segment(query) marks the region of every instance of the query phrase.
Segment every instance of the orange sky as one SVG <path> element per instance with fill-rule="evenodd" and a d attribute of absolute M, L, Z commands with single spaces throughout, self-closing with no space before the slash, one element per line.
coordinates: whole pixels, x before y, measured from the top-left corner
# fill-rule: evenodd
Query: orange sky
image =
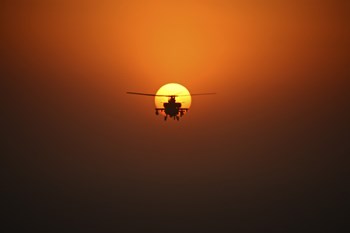
<path fill-rule="evenodd" d="M 223 1 L 183 1 L 175 2 L 153 1 L 120 1 L 84 4 L 78 2 L 72 3 L 45 3 L 39 1 L 33 4 L 27 3 L 20 4 L 8 3 L 4 5 L 2 17 L 4 18 L 7 42 L 11 45 L 6 49 L 12 49 L 28 60 L 52 66 L 73 66 L 77 69 L 92 69 L 113 74 L 122 71 L 133 77 L 124 81 L 131 87 L 155 90 L 165 83 L 173 81 L 181 82 L 199 89 L 218 88 L 240 80 L 259 81 L 261 73 L 284 73 L 290 70 L 304 69 L 334 62 L 340 54 L 339 48 L 346 45 L 346 25 L 345 21 L 348 4 L 311 2 L 289 3 L 267 2 L 263 3 Z M 151 86 L 138 85 L 136 80 L 145 80 Z M 249 73 L 253 80 L 241 77 Z"/>
<path fill-rule="evenodd" d="M 147 210 L 136 208 L 144 205 L 156 213 L 173 209 L 175 215 L 183 210 L 190 215 L 201 216 L 196 210 L 209 210 L 221 217 L 226 207 L 236 210 L 234 217 L 258 207 L 257 215 L 271 216 L 264 211 L 272 208 L 273 222 L 285 228 L 280 218 L 291 215 L 295 203 L 313 203 L 315 190 L 327 196 L 332 188 L 327 184 L 336 184 L 337 172 L 328 165 L 335 163 L 332 159 L 345 152 L 348 142 L 349 56 L 349 1 L 189 1 L 39 1 L 0 1 L 1 56 L 5 106 L 4 115 L 6 142 L 11 155 L 7 169 L 14 173 L 16 188 L 18 198 L 33 189 L 33 193 L 45 193 L 45 187 L 51 187 L 52 192 L 47 199 L 54 207 L 56 198 L 64 203 L 85 204 L 92 210 L 104 208 L 102 203 L 117 209 L 116 196 L 125 197 L 125 211 L 130 210 L 128 204 L 133 203 L 136 213 L 148 217 Z M 179 121 L 165 121 L 154 114 L 154 98 L 126 95 L 127 91 L 154 93 L 163 85 L 171 82 L 181 83 L 192 93 L 217 92 L 210 96 L 193 96 L 190 111 Z M 292 225 L 316 215 L 309 210 L 333 205 L 315 202 L 314 206 L 298 214 L 299 218 L 291 217 Z M 89 216 L 78 205 L 71 216 Z M 255 219 L 258 225 L 265 221 L 248 214 L 246 219 Z M 256 226 L 243 220 L 245 227 Z M 179 219 L 168 212 L 170 219 Z M 335 213 L 327 210 L 319 213 Z M 57 204 L 58 213 L 62 206 Z M 32 216 L 30 212 L 22 216 Z M 279 200 L 288 206 L 280 205 Z"/>
<path fill-rule="evenodd" d="M 28 78 L 15 83 L 21 90 L 31 86 L 34 92 L 51 97 L 61 106 L 65 106 L 67 100 L 77 100 L 81 106 L 93 106 L 101 115 L 104 109 L 121 111 L 119 116 L 131 123 L 137 119 L 151 120 L 156 126 L 161 119 L 154 116 L 153 98 L 126 96 L 125 91 L 155 93 L 164 83 L 175 82 L 185 85 L 191 93 L 218 92 L 217 96 L 200 96 L 193 98 L 192 111 L 184 119 L 189 124 L 200 125 L 207 121 L 219 126 L 221 119 L 248 119 L 257 112 L 269 116 L 279 116 L 286 111 L 275 110 L 287 106 L 296 114 L 312 106 L 321 106 L 343 87 L 344 78 L 348 68 L 347 63 L 349 34 L 347 11 L 349 4 L 342 2 L 330 2 L 306 1 L 290 3 L 270 1 L 265 3 L 232 1 L 181 1 L 177 2 L 153 1 L 111 1 L 83 3 L 77 1 L 64 3 L 40 1 L 31 3 L 23 2 L 3 4 L 1 16 L 5 33 L 3 45 L 7 70 Z"/>
<path fill-rule="evenodd" d="M 347 64 L 349 35 L 347 11 L 349 4 L 342 1 L 336 2 L 303 1 L 291 3 L 270 1 L 262 3 L 248 1 L 184 1 L 174 2 L 154 1 L 112 1 L 82 3 L 37 1 L 33 3 L 22 2 L 3 2 L 1 18 L 4 32 L 3 45 L 5 71 L 13 75 L 12 84 L 16 90 L 14 98 L 30 101 L 26 95 L 35 99 L 31 102 L 39 109 L 54 114 L 56 106 L 66 117 L 73 116 L 85 118 L 79 114 L 90 114 L 93 119 L 107 118 L 111 120 L 118 115 L 118 120 L 127 122 L 128 128 L 132 133 L 140 127 L 156 127 L 155 132 L 164 133 L 158 124 L 163 120 L 154 115 L 153 98 L 125 95 L 126 91 L 154 93 L 165 83 L 176 82 L 185 85 L 192 93 L 217 92 L 217 96 L 199 96 L 192 99 L 191 112 L 181 121 L 184 127 L 191 127 L 197 131 L 205 124 L 210 124 L 218 135 L 225 134 L 226 121 L 235 123 L 232 128 L 248 125 L 259 127 L 277 124 L 284 125 L 286 120 L 298 119 L 305 114 L 311 118 L 320 115 L 326 118 L 337 107 L 331 104 L 344 92 L 344 83 L 348 68 Z M 129 124 L 136 124 L 135 129 Z"/>
<path fill-rule="evenodd" d="M 266 117 L 282 119 L 290 114 L 300 114 L 311 106 L 321 109 L 325 102 L 332 100 L 343 87 L 348 68 L 347 64 L 349 35 L 347 11 L 349 4 L 344 2 L 322 2 L 314 1 L 287 3 L 276 2 L 188 1 L 171 2 L 157 1 L 112 1 L 82 3 L 38 1 L 34 3 L 23 2 L 3 4 L 1 14 L 5 36 L 2 43 L 7 71 L 21 77 L 20 81 L 13 83 L 21 94 L 28 88 L 39 96 L 47 96 L 47 102 L 55 101 L 69 112 L 68 100 L 79 105 L 97 109 L 94 114 L 102 114 L 106 111 L 117 111 L 119 117 L 131 123 L 140 119 L 152 121 L 155 127 L 162 120 L 154 116 L 153 98 L 126 96 L 125 91 L 155 93 L 164 83 L 175 82 L 185 85 L 191 93 L 216 92 L 217 96 L 199 96 L 192 99 L 192 110 L 184 119 L 184 123 L 198 127 L 208 122 L 220 128 L 222 119 L 248 122 L 258 113 Z"/>

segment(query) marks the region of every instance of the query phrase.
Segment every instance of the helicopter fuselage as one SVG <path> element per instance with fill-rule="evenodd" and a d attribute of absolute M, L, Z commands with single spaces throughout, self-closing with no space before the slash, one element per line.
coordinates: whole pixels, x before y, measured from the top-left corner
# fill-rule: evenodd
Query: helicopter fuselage
<path fill-rule="evenodd" d="M 148 96 L 169 97 L 168 102 L 163 104 L 163 108 L 155 108 L 155 111 L 156 115 L 159 115 L 159 111 L 160 112 L 165 114 L 164 120 L 168 120 L 167 119 L 168 116 L 178 120 L 190 109 L 188 108 L 183 108 L 181 103 L 177 102 L 176 101 L 175 97 L 180 96 L 202 95 L 211 95 L 216 93 L 203 93 L 179 95 L 178 94 L 174 95 L 151 94 L 149 93 L 131 92 L 127 92 L 127 94 L 131 94 L 147 96 Z"/>
<path fill-rule="evenodd" d="M 165 108 L 156 108 L 156 113 L 158 116 L 158 111 L 164 112 L 165 113 L 165 117 L 164 119 L 166 120 L 168 116 L 173 118 L 179 120 L 179 117 L 182 117 L 187 110 L 188 112 L 188 109 L 186 108 L 181 108 L 182 104 L 176 101 L 174 96 L 171 96 L 168 101 L 168 102 L 163 104 L 163 107 Z"/>

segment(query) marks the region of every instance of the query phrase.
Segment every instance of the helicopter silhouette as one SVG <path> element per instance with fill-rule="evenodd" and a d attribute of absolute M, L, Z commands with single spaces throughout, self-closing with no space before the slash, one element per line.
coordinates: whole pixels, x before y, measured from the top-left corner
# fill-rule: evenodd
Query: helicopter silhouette
<path fill-rule="evenodd" d="M 141 95 L 148 96 L 169 97 L 168 102 L 163 103 L 163 108 L 155 108 L 155 114 L 159 116 L 159 112 L 164 113 L 165 113 L 164 121 L 165 120 L 166 121 L 168 117 L 175 119 L 179 121 L 180 117 L 181 117 L 190 109 L 188 108 L 183 108 L 181 102 L 176 102 L 176 97 L 183 96 L 207 95 L 212 95 L 217 93 L 205 93 L 186 95 L 161 95 L 144 93 L 134 92 L 125 92 L 128 94 Z"/>

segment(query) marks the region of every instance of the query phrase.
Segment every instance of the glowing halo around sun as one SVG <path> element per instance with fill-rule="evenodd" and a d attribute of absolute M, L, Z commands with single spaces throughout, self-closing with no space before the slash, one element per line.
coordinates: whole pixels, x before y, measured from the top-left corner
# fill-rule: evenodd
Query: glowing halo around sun
<path fill-rule="evenodd" d="M 176 98 L 176 102 L 180 102 L 182 104 L 182 108 L 190 108 L 191 104 L 191 97 L 190 93 L 187 88 L 177 83 L 170 83 L 163 85 L 156 93 L 156 95 L 180 95 Z M 168 101 L 169 97 L 165 97 L 155 96 L 155 104 L 156 108 L 164 108 L 163 104 Z M 185 96 L 181 96 L 182 95 L 187 95 Z"/>

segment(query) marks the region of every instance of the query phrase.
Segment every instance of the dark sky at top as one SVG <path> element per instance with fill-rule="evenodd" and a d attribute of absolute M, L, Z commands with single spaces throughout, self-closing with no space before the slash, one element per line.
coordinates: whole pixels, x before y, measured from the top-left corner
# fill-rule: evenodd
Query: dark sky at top
<path fill-rule="evenodd" d="M 1 64 L 3 155 L 2 168 L 5 220 L 14 231 L 18 228 L 40 232 L 337 232 L 348 222 L 348 196 L 349 112 L 349 4 L 333 1 L 326 2 L 274 3 L 215 1 L 169 3 L 122 1 L 84 4 L 15 1 L 1 4 L 2 52 Z M 179 121 L 164 122 L 162 118 L 154 115 L 153 97 L 127 96 L 126 91 L 154 93 L 162 84 L 178 81 L 192 92 L 218 92 L 216 96 L 195 96 L 190 111 Z"/>

